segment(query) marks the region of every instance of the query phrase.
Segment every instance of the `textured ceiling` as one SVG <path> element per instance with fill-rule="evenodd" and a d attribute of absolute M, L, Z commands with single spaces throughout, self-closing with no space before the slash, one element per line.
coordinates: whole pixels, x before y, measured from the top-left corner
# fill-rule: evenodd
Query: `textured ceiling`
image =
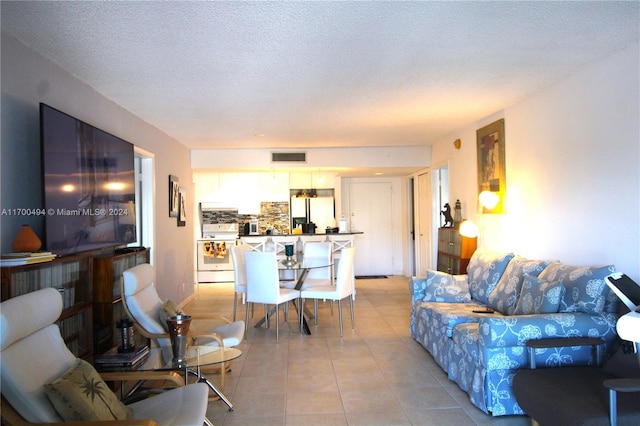
<path fill-rule="evenodd" d="M 114 102 L 192 148 L 355 146 L 386 146 L 426 144 L 450 134 L 455 129 L 481 119 L 515 103 L 529 95 L 637 42 L 639 35 L 639 2 L 202 2 L 92 2 L 2 2 L 0 8 L 3 30 L 53 61 Z"/>

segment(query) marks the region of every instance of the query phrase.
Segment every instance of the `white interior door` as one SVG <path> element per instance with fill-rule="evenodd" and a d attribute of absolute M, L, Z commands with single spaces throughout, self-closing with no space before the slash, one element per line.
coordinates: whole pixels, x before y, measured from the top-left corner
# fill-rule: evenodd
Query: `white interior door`
<path fill-rule="evenodd" d="M 431 202 L 431 180 L 429 172 L 418 175 L 417 184 L 417 198 L 416 225 L 417 229 L 416 244 L 416 276 L 425 276 L 427 269 L 433 269 L 431 263 Z"/>
<path fill-rule="evenodd" d="M 393 256 L 396 251 L 393 245 L 392 194 L 392 184 L 388 182 L 350 182 L 349 187 L 349 196 L 350 226 L 352 231 L 362 231 L 364 235 L 358 235 L 356 239 L 356 250 L 354 266 L 355 275 L 392 275 Z"/>

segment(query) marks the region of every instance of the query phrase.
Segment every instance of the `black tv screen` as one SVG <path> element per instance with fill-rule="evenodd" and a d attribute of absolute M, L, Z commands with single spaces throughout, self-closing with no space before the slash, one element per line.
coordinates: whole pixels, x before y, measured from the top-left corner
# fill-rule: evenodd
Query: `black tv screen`
<path fill-rule="evenodd" d="M 45 250 L 61 255 L 124 245 L 136 241 L 134 150 L 132 144 L 75 118 L 45 104 L 40 104 L 41 146 L 44 204 L 46 210 L 45 221 Z"/>

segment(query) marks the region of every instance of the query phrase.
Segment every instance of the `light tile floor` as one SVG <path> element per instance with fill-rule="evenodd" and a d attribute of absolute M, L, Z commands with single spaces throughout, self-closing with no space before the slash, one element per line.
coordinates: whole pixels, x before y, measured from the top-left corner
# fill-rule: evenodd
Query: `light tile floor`
<path fill-rule="evenodd" d="M 530 420 L 526 416 L 490 417 L 474 407 L 466 394 L 450 381 L 428 353 L 409 334 L 410 297 L 406 277 L 395 276 L 385 279 L 356 279 L 355 330 L 351 330 L 348 303 L 343 303 L 344 337 L 339 336 L 337 304 L 332 317 L 329 302 L 320 302 L 319 325 L 310 324 L 312 336 L 298 334 L 295 311 L 291 310 L 288 323 L 280 314 L 280 340 L 276 345 L 274 324 L 270 330 L 249 326 L 249 337 L 238 346 L 244 354 L 233 363 L 232 371 L 227 376 L 225 394 L 234 403 L 234 411 L 230 413 L 222 401 L 209 402 L 208 417 L 216 426 L 249 425 L 471 425 L 528 425 Z M 233 284 L 201 284 L 196 296 L 184 309 L 193 316 L 220 314 L 231 318 L 233 309 Z M 263 307 L 256 307 L 254 322 L 263 316 Z M 239 319 L 244 319 L 244 305 L 239 304 Z M 215 383 L 219 378 L 213 374 L 212 378 Z"/>

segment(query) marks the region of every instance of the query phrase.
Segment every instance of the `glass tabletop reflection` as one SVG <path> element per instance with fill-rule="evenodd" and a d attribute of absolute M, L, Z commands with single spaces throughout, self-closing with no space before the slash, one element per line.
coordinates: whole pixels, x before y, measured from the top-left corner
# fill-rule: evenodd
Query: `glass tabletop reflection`
<path fill-rule="evenodd" d="M 164 371 L 177 370 L 192 369 L 234 360 L 241 356 L 242 352 L 238 349 L 234 348 L 224 348 L 222 354 L 218 346 L 189 346 L 187 349 L 187 360 L 179 365 L 172 362 L 173 355 L 171 347 L 150 348 L 148 356 L 136 364 L 129 366 L 103 366 L 100 371 Z"/>

